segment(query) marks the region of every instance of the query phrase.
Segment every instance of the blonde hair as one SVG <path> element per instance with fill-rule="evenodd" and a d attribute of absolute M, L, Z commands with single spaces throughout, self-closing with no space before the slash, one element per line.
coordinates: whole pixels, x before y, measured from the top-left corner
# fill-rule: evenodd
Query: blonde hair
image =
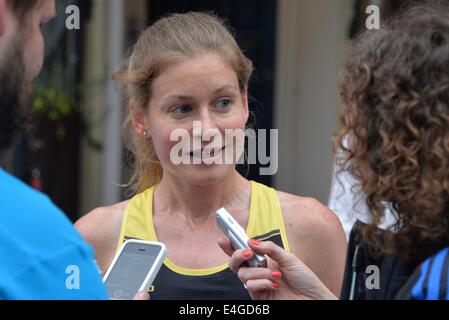
<path fill-rule="evenodd" d="M 253 71 L 253 64 L 243 53 L 223 21 L 217 17 L 207 13 L 190 12 L 183 14 L 173 14 L 157 21 L 142 33 L 129 56 L 124 59 L 120 71 L 113 77 L 123 85 L 127 104 L 132 100 L 132 108 L 127 108 L 128 113 L 123 125 L 123 130 L 125 142 L 133 157 L 133 171 L 130 180 L 125 186 L 129 187 L 132 194 L 139 193 L 160 182 L 162 175 L 162 168 L 157 158 L 151 138 L 139 136 L 133 126 L 133 119 L 139 111 L 146 110 L 151 97 L 151 84 L 168 64 L 204 53 L 213 52 L 220 54 L 230 62 L 236 72 L 239 83 L 240 90 L 246 90 L 250 78 Z"/>

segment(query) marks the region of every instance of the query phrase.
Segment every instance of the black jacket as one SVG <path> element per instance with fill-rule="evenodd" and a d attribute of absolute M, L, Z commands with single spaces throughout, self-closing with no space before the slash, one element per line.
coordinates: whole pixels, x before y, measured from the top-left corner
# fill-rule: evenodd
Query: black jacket
<path fill-rule="evenodd" d="M 399 291 L 406 283 L 418 266 L 417 264 L 408 263 L 400 259 L 398 255 L 384 256 L 378 258 L 372 257 L 366 249 L 363 243 L 360 228 L 364 223 L 357 221 L 354 225 L 350 235 L 347 254 L 343 284 L 340 298 L 343 300 L 353 299 L 354 300 L 390 300 L 395 299 Z M 366 284 L 371 283 L 373 272 L 367 269 L 370 265 L 378 268 L 379 284 L 379 288 L 370 289 Z"/>

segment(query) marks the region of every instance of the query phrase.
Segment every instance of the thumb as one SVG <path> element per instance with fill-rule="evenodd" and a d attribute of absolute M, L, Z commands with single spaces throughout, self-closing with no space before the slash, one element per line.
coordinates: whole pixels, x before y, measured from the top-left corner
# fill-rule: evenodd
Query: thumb
<path fill-rule="evenodd" d="M 144 291 L 141 291 L 137 293 L 133 298 L 133 300 L 150 300 L 150 296 L 148 292 Z"/>
<path fill-rule="evenodd" d="M 252 250 L 258 254 L 264 255 L 268 255 L 272 259 L 275 261 L 282 267 L 288 266 L 294 264 L 300 264 L 300 261 L 293 255 L 277 245 L 270 241 L 264 242 L 252 239 L 248 241 L 248 243 Z"/>
<path fill-rule="evenodd" d="M 223 251 L 230 257 L 232 256 L 235 250 L 233 248 L 230 242 L 227 238 L 222 237 L 218 240 L 218 244 Z"/>

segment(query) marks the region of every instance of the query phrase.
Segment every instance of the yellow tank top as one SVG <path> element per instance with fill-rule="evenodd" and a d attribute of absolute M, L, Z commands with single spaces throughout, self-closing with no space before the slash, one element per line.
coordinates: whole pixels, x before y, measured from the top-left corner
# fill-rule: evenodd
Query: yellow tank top
<path fill-rule="evenodd" d="M 236 275 L 229 269 L 227 264 L 207 269 L 188 269 L 175 265 L 167 257 L 150 290 L 152 300 L 159 299 L 193 299 L 197 300 L 204 299 L 250 299 L 249 295 Z M 274 189 L 251 180 L 251 197 L 248 223 L 246 231 L 248 236 L 255 239 L 273 242 L 290 252 L 284 222 L 279 200 Z M 152 187 L 132 198 L 125 210 L 117 250 L 126 239 L 136 239 L 154 241 L 158 241 L 153 221 L 153 195 L 155 187 Z"/>

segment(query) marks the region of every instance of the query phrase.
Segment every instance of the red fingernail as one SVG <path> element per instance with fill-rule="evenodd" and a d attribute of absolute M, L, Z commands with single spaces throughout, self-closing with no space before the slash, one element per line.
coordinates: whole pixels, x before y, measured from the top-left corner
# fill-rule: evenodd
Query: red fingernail
<path fill-rule="evenodd" d="M 272 277 L 275 279 L 280 279 L 282 277 L 282 273 L 278 271 L 274 272 L 272 272 Z"/>
<path fill-rule="evenodd" d="M 257 246 L 261 244 L 261 242 L 257 240 L 253 239 L 250 239 L 249 242 L 254 245 Z"/>
<path fill-rule="evenodd" d="M 247 250 L 243 251 L 242 255 L 245 257 L 250 257 L 252 253 L 252 251 L 250 250 Z"/>
<path fill-rule="evenodd" d="M 280 284 L 276 282 L 273 282 L 274 289 L 275 287 L 276 289 L 280 287 Z"/>

